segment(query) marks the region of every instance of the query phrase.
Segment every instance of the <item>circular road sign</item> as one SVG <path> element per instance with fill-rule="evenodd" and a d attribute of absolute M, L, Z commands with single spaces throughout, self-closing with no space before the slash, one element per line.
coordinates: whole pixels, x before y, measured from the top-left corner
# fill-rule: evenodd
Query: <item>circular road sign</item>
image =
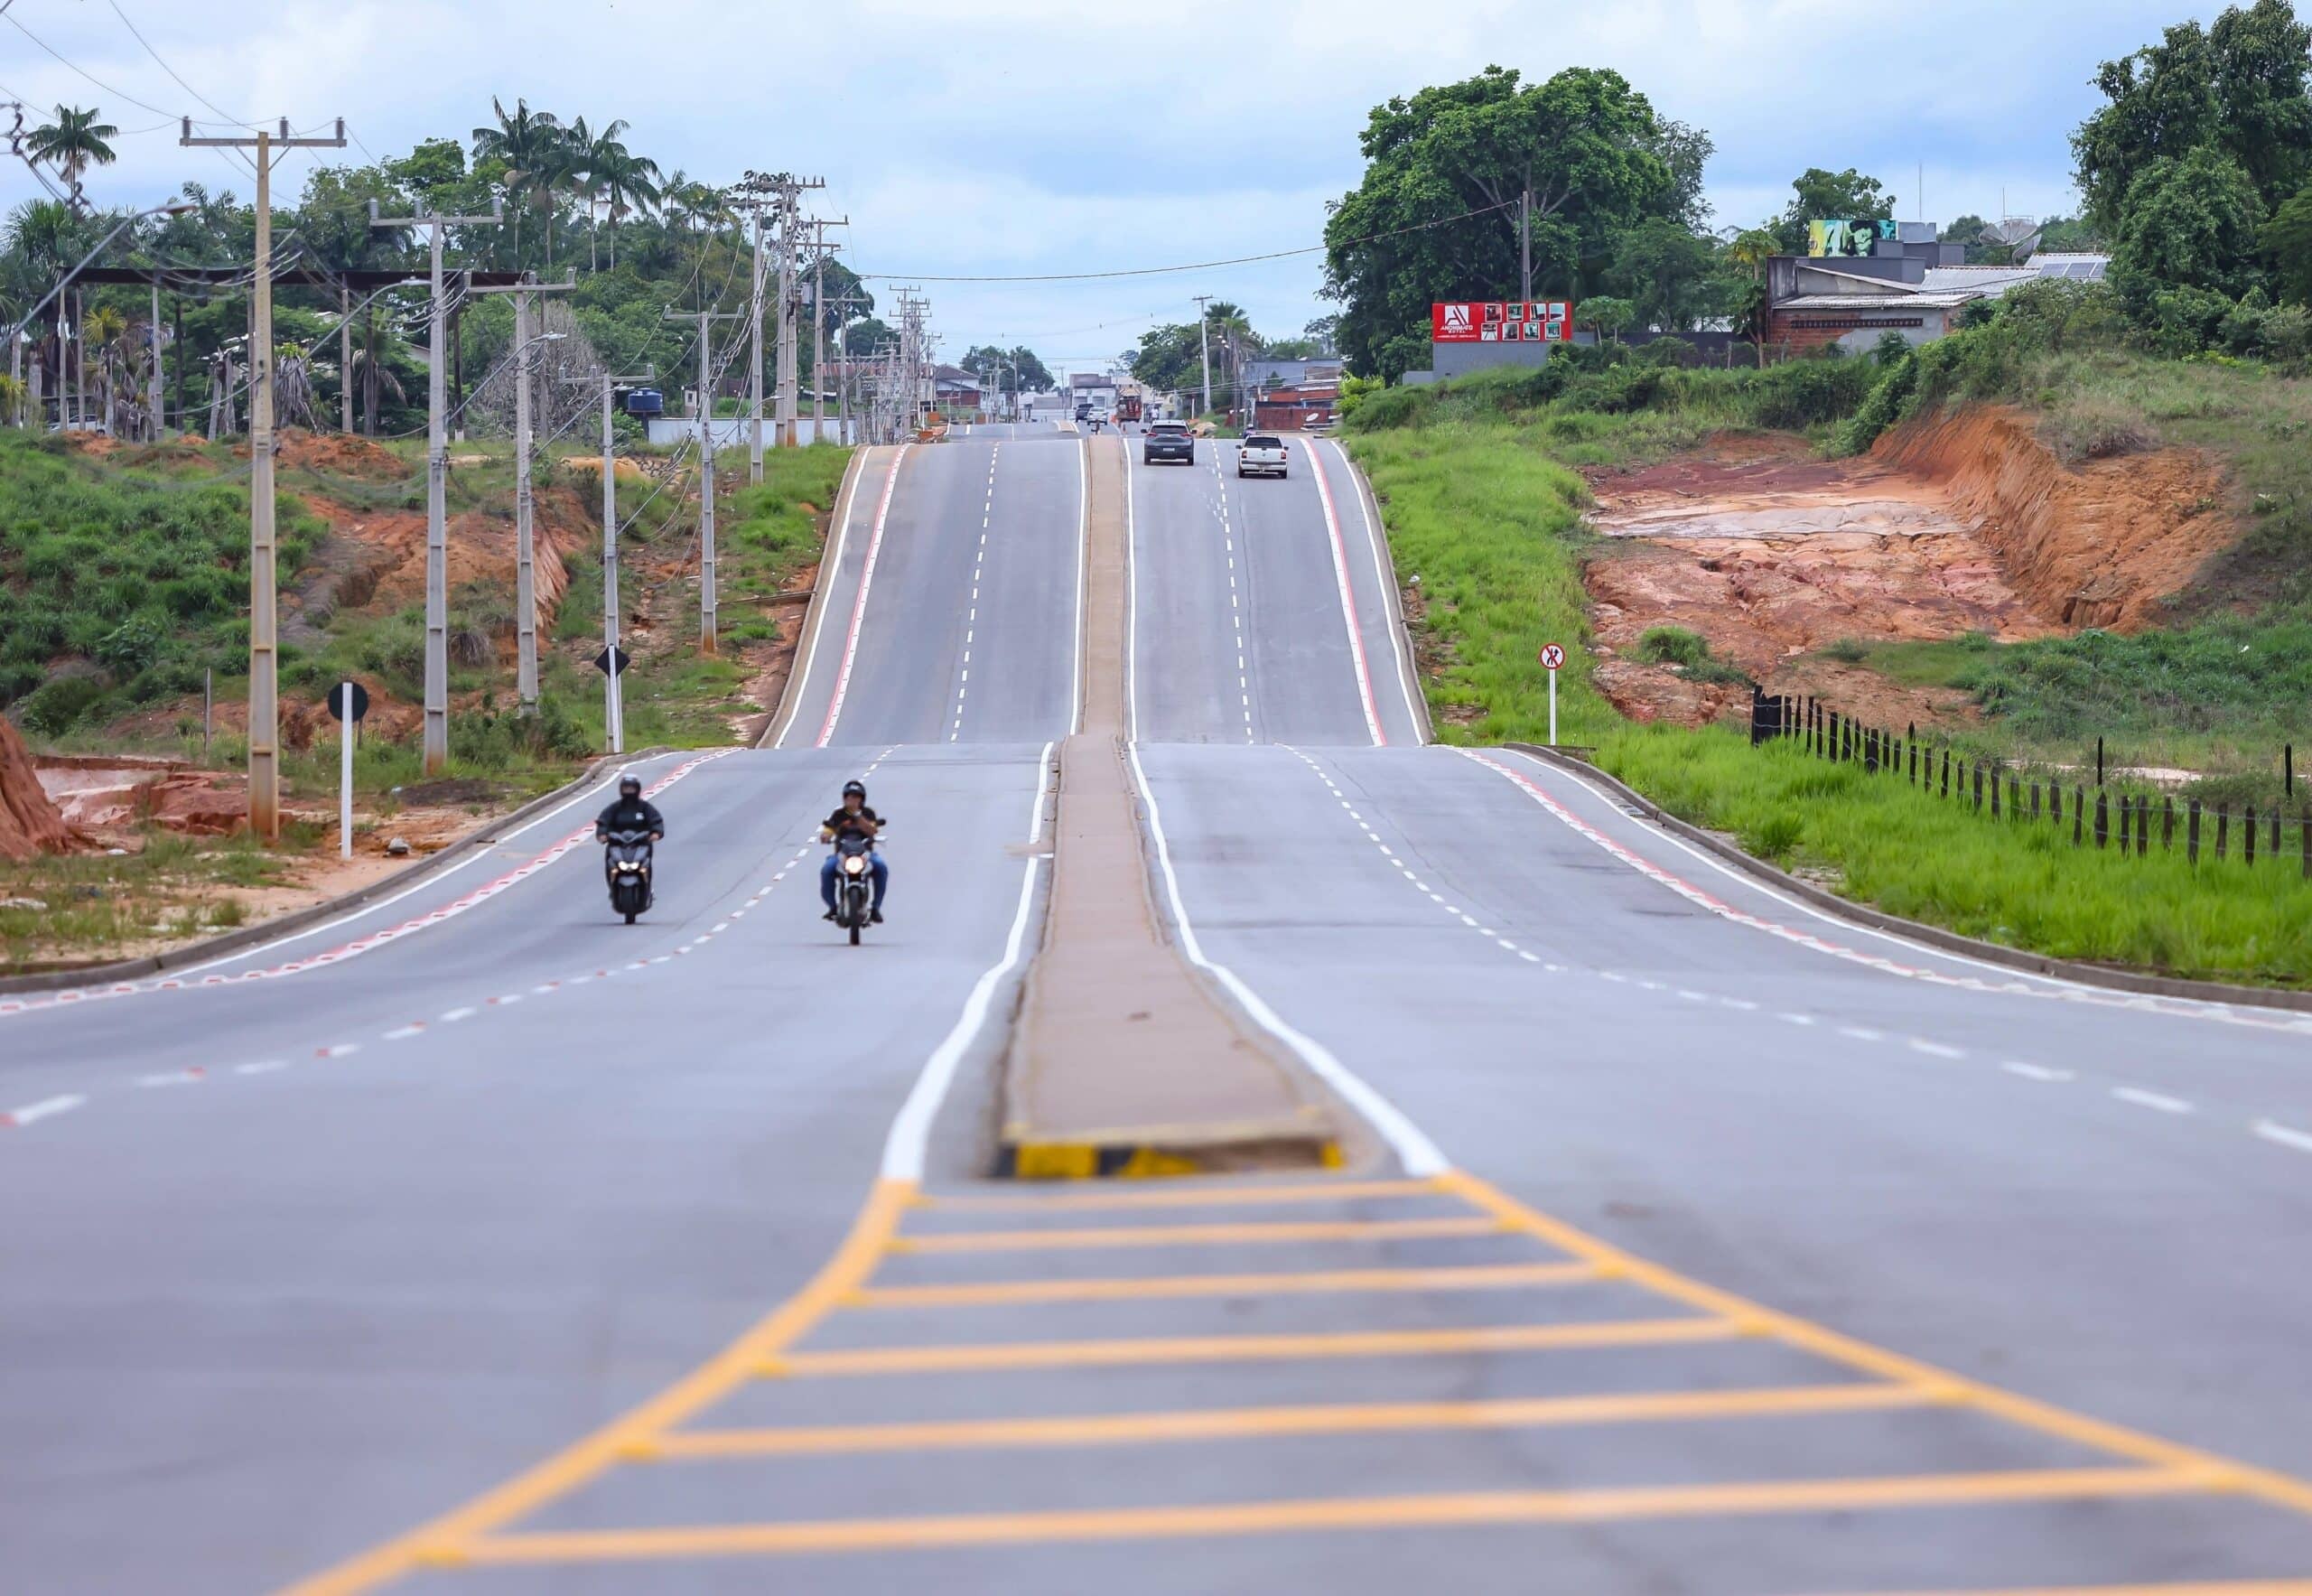
<path fill-rule="evenodd" d="M 1554 672 L 1562 667 L 1565 657 L 1563 649 L 1559 645 L 1552 643 L 1544 646 L 1540 652 L 1539 660 L 1549 670 Z"/>
<path fill-rule="evenodd" d="M 369 697 L 365 688 L 359 682 L 335 684 L 329 689 L 327 700 L 329 711 L 332 717 L 340 722 L 349 720 L 346 688 L 350 687 L 350 719 L 358 723 L 365 717 L 369 705 Z"/>

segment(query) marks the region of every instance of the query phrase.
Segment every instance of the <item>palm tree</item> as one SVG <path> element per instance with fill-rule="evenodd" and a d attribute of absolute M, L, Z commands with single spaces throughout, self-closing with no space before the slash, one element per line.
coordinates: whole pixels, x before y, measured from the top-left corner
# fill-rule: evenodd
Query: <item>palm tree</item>
<path fill-rule="evenodd" d="M 616 267 L 617 224 L 636 209 L 647 210 L 659 201 L 658 169 L 655 161 L 633 154 L 619 137 L 629 126 L 625 120 L 615 120 L 590 141 L 584 159 L 590 201 L 597 198 L 607 203 L 611 226 L 611 265 Z"/>
<path fill-rule="evenodd" d="M 564 138 L 558 117 L 549 112 L 530 112 L 525 99 L 517 98 L 517 111 L 509 116 L 495 96 L 491 105 L 498 125 L 474 128 L 471 134 L 474 160 L 498 159 L 505 163 L 508 197 L 516 203 L 514 250 L 519 261 L 520 204 L 527 202 L 548 213 L 550 261 L 552 192 L 549 173 L 551 160 Z"/>
<path fill-rule="evenodd" d="M 98 122 L 98 110 L 72 108 L 58 105 L 55 121 L 34 129 L 23 141 L 31 155 L 52 162 L 70 188 L 73 210 L 84 213 L 86 209 L 81 180 L 90 166 L 112 165 L 117 155 L 107 141 L 119 135 L 117 126 Z"/>
<path fill-rule="evenodd" d="M 1765 367 L 1764 347 L 1767 331 L 1766 294 L 1762 283 L 1763 268 L 1768 258 L 1781 252 L 1778 237 L 1771 228 L 1763 226 L 1742 230 L 1729 242 L 1725 251 L 1728 260 L 1749 272 L 1752 285 L 1741 311 L 1741 318 L 1747 322 L 1754 339 L 1758 366 Z"/>
<path fill-rule="evenodd" d="M 81 370 L 84 377 L 90 360 L 96 364 L 99 415 L 109 429 L 116 424 L 114 401 L 117 364 L 119 358 L 118 343 L 127 331 L 127 320 L 117 309 L 102 305 L 84 316 L 80 330 Z"/>
<path fill-rule="evenodd" d="M 389 392 L 396 404 L 406 402 L 406 395 L 403 385 L 386 361 L 390 332 L 381 333 L 375 317 L 374 300 L 363 329 L 362 340 L 353 354 L 354 371 L 345 379 L 358 382 L 362 403 L 362 427 L 367 435 L 375 436 L 378 433 L 382 397 Z"/>
<path fill-rule="evenodd" d="M 21 427 L 25 425 L 25 412 L 29 390 L 27 384 L 18 378 L 0 372 L 0 425 Z"/>

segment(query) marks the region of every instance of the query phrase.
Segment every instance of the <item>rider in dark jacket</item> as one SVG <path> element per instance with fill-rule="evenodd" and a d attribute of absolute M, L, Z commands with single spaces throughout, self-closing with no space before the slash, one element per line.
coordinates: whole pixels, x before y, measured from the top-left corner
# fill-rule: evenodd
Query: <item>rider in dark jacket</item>
<path fill-rule="evenodd" d="M 844 835 L 859 835 L 873 840 L 880 833 L 881 819 L 867 804 L 864 784 L 855 779 L 846 782 L 843 791 L 841 806 L 821 824 L 821 840 L 831 842 Z M 869 854 L 872 895 L 870 918 L 872 923 L 881 923 L 881 904 L 888 886 L 889 870 L 879 852 Z M 835 856 L 831 854 L 821 868 L 821 886 L 826 920 L 836 919 L 835 897 L 838 865 Z"/>
<path fill-rule="evenodd" d="M 597 841 L 606 840 L 606 834 L 611 831 L 647 831 L 653 842 L 664 839 L 664 820 L 659 811 L 641 797 L 642 787 L 639 778 L 630 774 L 621 778 L 619 786 L 619 798 L 598 816 L 596 829 Z"/>

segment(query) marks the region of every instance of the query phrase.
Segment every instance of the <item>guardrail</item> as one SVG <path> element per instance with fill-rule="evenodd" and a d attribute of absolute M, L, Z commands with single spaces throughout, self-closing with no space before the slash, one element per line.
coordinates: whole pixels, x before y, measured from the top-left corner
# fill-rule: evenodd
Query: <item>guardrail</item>
<path fill-rule="evenodd" d="M 2188 798 L 2179 807 L 2173 794 L 2160 794 L 2106 789 L 2102 741 L 2098 739 L 2096 782 L 2065 785 L 2028 766 L 2020 769 L 1978 758 L 1972 761 L 1947 744 L 1926 745 L 1913 723 L 1899 735 L 1846 715 L 1814 698 L 1754 693 L 1750 738 L 1754 746 L 1771 741 L 1795 742 L 1803 751 L 1828 761 L 1858 765 L 1869 774 L 1901 780 L 1934 798 L 1964 806 L 1994 822 L 2070 827 L 2073 845 L 2149 857 L 2155 830 L 2162 854 L 2181 850 L 2194 867 L 2210 852 L 2218 864 L 2236 857 L 2244 867 L 2296 856 L 2302 878 L 2312 881 L 2312 808 L 2288 817 L 2277 802 L 2261 813 L 2250 802 L 2235 817 L 2230 803 Z M 2291 797 L 2295 789 L 2292 743 L 2282 752 L 2283 787 Z"/>

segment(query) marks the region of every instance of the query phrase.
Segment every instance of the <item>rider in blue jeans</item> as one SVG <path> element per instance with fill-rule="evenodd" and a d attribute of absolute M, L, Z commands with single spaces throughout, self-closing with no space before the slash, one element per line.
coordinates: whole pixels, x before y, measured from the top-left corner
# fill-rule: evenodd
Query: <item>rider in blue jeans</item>
<path fill-rule="evenodd" d="M 844 835 L 860 835 L 872 840 L 879 834 L 880 821 L 874 811 L 866 805 L 864 784 L 855 779 L 844 785 L 841 806 L 822 823 L 821 840 L 829 843 Z M 888 883 L 889 869 L 879 853 L 869 854 L 872 886 L 872 923 L 882 922 L 881 906 Z M 837 857 L 831 854 L 822 865 L 821 886 L 826 920 L 836 919 L 835 897 L 838 874 Z"/>

